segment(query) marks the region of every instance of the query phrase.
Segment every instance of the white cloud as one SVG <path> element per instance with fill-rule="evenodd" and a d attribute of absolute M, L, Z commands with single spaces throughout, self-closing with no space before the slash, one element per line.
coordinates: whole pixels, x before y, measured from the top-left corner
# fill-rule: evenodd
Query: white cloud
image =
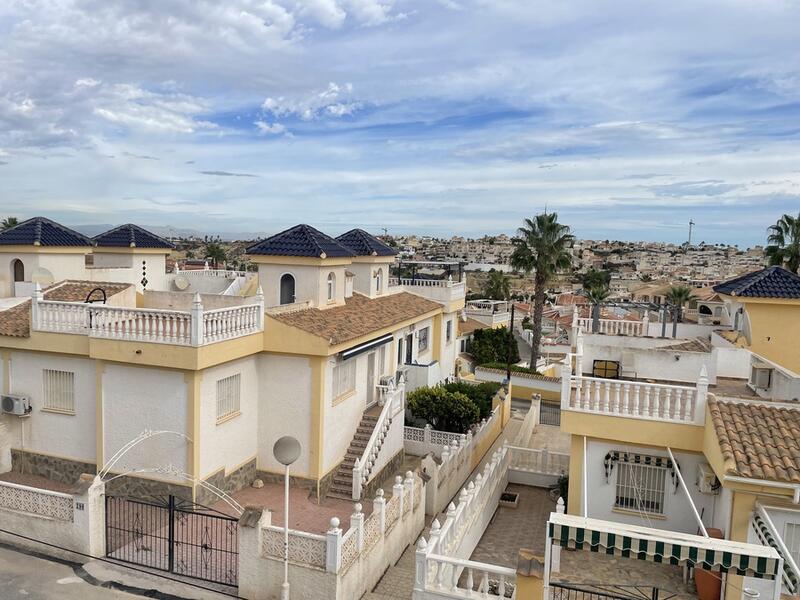
<path fill-rule="evenodd" d="M 289 98 L 282 96 L 275 98 L 270 96 L 264 100 L 261 105 L 262 110 L 271 114 L 276 117 L 296 116 L 305 121 L 313 120 L 323 114 L 335 117 L 350 115 L 362 107 L 362 103 L 346 99 L 352 94 L 353 88 L 352 84 L 348 83 L 341 85 L 331 81 L 326 88 L 321 91 L 317 91 L 299 98 Z"/>
<path fill-rule="evenodd" d="M 260 133 L 277 135 L 286 132 L 286 128 L 283 124 L 277 123 L 269 123 L 259 120 L 254 123 Z"/>

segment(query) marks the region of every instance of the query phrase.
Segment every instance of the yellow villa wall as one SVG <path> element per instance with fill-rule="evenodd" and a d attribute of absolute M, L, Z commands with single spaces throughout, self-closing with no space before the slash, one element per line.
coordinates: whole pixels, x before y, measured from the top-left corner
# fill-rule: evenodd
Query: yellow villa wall
<path fill-rule="evenodd" d="M 745 306 L 751 326 L 751 341 L 750 350 L 778 364 L 796 372 L 800 370 L 800 345 L 797 341 L 800 337 L 800 302 L 794 301 L 777 302 L 764 299 L 759 301 L 745 300 Z M 740 302 L 745 299 L 737 298 Z"/>

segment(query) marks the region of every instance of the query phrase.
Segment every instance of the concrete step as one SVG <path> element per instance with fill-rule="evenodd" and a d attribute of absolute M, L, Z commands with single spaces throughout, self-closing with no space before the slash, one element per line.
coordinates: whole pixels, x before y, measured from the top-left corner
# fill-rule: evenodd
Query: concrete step
<path fill-rule="evenodd" d="M 352 489 L 345 489 L 335 488 L 331 487 L 328 492 L 327 497 L 345 500 L 352 501 Z"/>

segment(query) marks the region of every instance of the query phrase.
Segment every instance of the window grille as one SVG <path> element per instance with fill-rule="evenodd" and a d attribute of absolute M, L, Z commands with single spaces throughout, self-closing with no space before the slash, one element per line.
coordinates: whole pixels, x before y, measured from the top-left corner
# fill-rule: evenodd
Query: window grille
<path fill-rule="evenodd" d="M 452 320 L 448 320 L 446 323 L 446 342 L 449 343 L 452 341 Z"/>
<path fill-rule="evenodd" d="M 333 371 L 333 397 L 337 398 L 355 390 L 356 374 L 356 360 L 347 360 L 335 365 Z"/>
<path fill-rule="evenodd" d="M 663 466 L 619 462 L 617 473 L 615 507 L 660 515 L 664 513 L 667 468 Z"/>
<path fill-rule="evenodd" d="M 217 405 L 216 409 L 217 421 L 240 412 L 241 374 L 236 374 L 224 378 L 217 381 Z"/>
<path fill-rule="evenodd" d="M 74 373 L 72 372 L 57 370 L 43 369 L 43 408 L 51 410 L 69 413 L 75 413 L 74 398 Z"/>

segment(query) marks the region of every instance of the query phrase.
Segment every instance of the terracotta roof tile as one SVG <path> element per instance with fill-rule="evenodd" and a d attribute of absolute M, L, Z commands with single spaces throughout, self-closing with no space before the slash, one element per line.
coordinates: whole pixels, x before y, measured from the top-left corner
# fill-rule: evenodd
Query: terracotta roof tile
<path fill-rule="evenodd" d="M 83 302 L 91 291 L 97 288 L 105 289 L 108 298 L 129 288 L 132 284 L 101 282 L 77 281 L 66 281 L 52 285 L 43 291 L 44 299 L 47 300 L 67 302 Z M 21 337 L 30 337 L 30 299 L 26 301 L 0 312 L 0 336 Z"/>
<path fill-rule="evenodd" d="M 347 299 L 345 305 L 327 309 L 313 308 L 289 313 L 272 315 L 276 320 L 323 338 L 330 340 L 331 345 L 336 345 L 371 333 L 442 308 L 440 304 L 406 292 L 402 292 L 372 299 L 357 293 Z"/>
<path fill-rule="evenodd" d="M 800 483 L 800 410 L 790 408 L 751 403 L 711 400 L 708 406 L 723 456 L 727 460 L 735 461 L 736 474 L 745 477 L 794 483 Z"/>
<path fill-rule="evenodd" d="M 466 321 L 459 321 L 458 327 L 459 335 L 466 335 L 470 334 L 479 329 L 489 328 L 489 326 L 481 322 L 468 317 Z"/>

